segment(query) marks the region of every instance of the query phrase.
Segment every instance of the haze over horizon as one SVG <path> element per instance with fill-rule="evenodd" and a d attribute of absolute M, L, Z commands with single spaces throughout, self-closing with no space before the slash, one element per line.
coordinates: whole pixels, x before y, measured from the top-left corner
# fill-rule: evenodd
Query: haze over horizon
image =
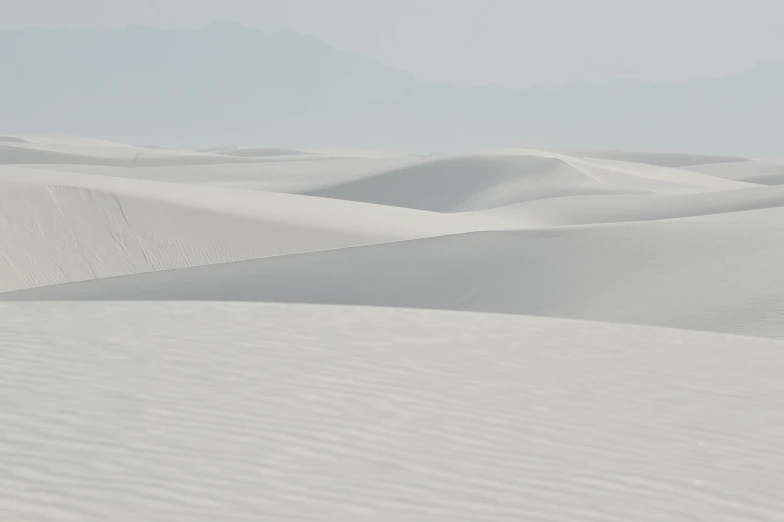
<path fill-rule="evenodd" d="M 553 149 L 592 149 L 746 156 L 761 159 L 780 159 L 784 112 L 784 63 L 759 66 L 748 72 L 712 79 L 700 78 L 674 83 L 649 83 L 641 80 L 570 84 L 553 88 L 508 89 L 497 87 L 466 88 L 447 83 L 430 83 L 417 80 L 415 75 L 291 30 L 263 31 L 232 23 L 213 23 L 199 30 L 156 30 L 137 25 L 110 32 L 33 29 L 0 30 L 0 97 L 12 102 L 0 105 L 0 133 L 15 135 L 80 135 L 144 145 L 197 148 L 242 144 L 291 148 L 340 147 L 390 148 L 401 151 L 426 152 L 486 147 L 526 147 Z"/>
<path fill-rule="evenodd" d="M 135 23 L 160 29 L 199 28 L 221 20 L 237 22 L 252 28 L 268 30 L 289 29 L 314 36 L 341 49 L 362 54 L 387 65 L 413 74 L 421 81 L 451 83 L 460 86 L 497 85 L 514 89 L 535 86 L 550 87 L 580 81 L 606 81 L 616 79 L 636 79 L 647 82 L 669 82 L 702 77 L 718 77 L 751 70 L 760 63 L 784 62 L 784 3 L 770 0 L 671 0 L 632 2 L 620 0 L 553 0 L 547 1 L 493 0 L 482 2 L 472 0 L 388 1 L 334 0 L 326 3 L 315 0 L 264 1 L 230 0 L 218 4 L 205 0 L 164 0 L 156 2 L 83 0 L 64 2 L 53 0 L 33 0 L 21 2 L 2 1 L 1 30 L 34 27 L 115 30 Z"/>

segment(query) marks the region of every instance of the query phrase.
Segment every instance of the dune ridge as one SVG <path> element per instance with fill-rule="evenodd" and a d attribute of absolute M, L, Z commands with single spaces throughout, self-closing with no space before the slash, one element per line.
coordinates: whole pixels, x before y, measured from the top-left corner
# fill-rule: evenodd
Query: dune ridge
<path fill-rule="evenodd" d="M 0 292 L 75 281 L 319 250 L 438 235 L 477 229 L 485 222 L 491 228 L 494 217 L 479 220 L 387 207 L 293 195 L 196 185 L 186 185 L 85 174 L 5 167 L 0 169 L 0 237 L 4 238 L 0 264 Z"/>

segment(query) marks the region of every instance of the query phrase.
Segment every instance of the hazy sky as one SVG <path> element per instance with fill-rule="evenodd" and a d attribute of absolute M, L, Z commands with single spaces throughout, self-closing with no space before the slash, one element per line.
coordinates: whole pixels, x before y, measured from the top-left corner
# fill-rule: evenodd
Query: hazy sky
<path fill-rule="evenodd" d="M 261 29 L 287 28 L 314 35 L 338 47 L 362 53 L 426 79 L 468 85 L 498 84 L 513 87 L 558 84 L 579 79 L 596 80 L 627 77 L 666 82 L 701 75 L 716 76 L 749 69 L 761 61 L 784 61 L 784 0 L 0 0 L 0 28 L 19 28 L 27 26 L 108 29 L 116 29 L 133 23 L 162 28 L 197 28 L 218 20 L 230 20 Z"/>

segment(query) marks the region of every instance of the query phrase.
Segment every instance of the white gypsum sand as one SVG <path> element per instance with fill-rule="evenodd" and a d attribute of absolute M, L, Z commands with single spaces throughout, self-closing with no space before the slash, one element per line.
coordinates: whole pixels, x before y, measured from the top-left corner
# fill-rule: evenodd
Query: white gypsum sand
<path fill-rule="evenodd" d="M 0 448 L 0 521 L 278 521 L 659 521 L 778 522 L 784 512 L 784 454 L 778 448 L 784 429 L 783 389 L 784 343 L 759 337 L 784 338 L 784 195 L 779 180 L 784 164 L 723 156 L 513 149 L 414 154 L 348 149 L 308 149 L 227 145 L 206 150 L 167 149 L 69 137 L 1 136 L 0 141 L 0 302 Z"/>
<path fill-rule="evenodd" d="M 505 225 L 493 215 L 477 219 L 322 198 L 190 184 L 181 184 L 14 167 L 0 167 L 0 235 L 3 247 L 0 257 L 0 292 L 73 281 L 351 246 L 453 233 Z"/>
<path fill-rule="evenodd" d="M 685 522 L 694 520 L 778 522 L 784 509 L 784 455 L 779 446 L 784 430 L 783 393 L 784 344 L 773 341 L 666 329 L 502 315 L 395 309 L 244 303 L 2 303 L 3 335 L 0 425 L 0 520 L 83 521 L 103 520 L 172 522 L 269 520 L 356 521 L 506 521 Z"/>
<path fill-rule="evenodd" d="M 24 137 L 3 147 L 22 150 L 28 163 L 0 166 L 0 233 L 4 245 L 0 262 L 0 300 L 172 300 L 273 301 L 431 308 L 542 315 L 698 329 L 773 337 L 784 337 L 784 292 L 783 193 L 780 186 L 753 182 L 760 173 L 776 172 L 777 164 L 727 157 L 599 152 L 566 153 L 523 149 L 476 150 L 458 154 L 405 155 L 351 150 L 287 150 L 244 147 L 197 151 L 137 147 L 89 139 Z M 65 164 L 40 162 L 54 153 L 77 159 Z M 243 163 L 219 163 L 228 157 Z"/>

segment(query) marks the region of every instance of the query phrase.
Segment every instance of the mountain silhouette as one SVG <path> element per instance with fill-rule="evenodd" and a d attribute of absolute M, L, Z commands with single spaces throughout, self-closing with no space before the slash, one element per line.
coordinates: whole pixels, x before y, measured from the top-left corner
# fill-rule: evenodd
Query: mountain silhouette
<path fill-rule="evenodd" d="M 507 89 L 495 86 L 470 88 L 420 82 L 410 74 L 291 31 L 265 32 L 222 21 L 199 30 L 157 30 L 135 25 L 117 32 L 31 29 L 0 31 L 0 134 L 79 134 L 142 144 L 194 147 L 233 143 L 302 147 L 335 146 L 397 147 L 424 151 L 462 147 L 509 146 L 643 150 L 739 154 L 763 157 L 781 156 L 784 130 L 784 65 L 761 65 L 749 72 L 720 78 L 701 78 L 673 84 L 656 84 L 627 80 L 601 84 L 575 83 L 556 88 Z M 526 67 L 523 61 L 510 67 Z"/>

